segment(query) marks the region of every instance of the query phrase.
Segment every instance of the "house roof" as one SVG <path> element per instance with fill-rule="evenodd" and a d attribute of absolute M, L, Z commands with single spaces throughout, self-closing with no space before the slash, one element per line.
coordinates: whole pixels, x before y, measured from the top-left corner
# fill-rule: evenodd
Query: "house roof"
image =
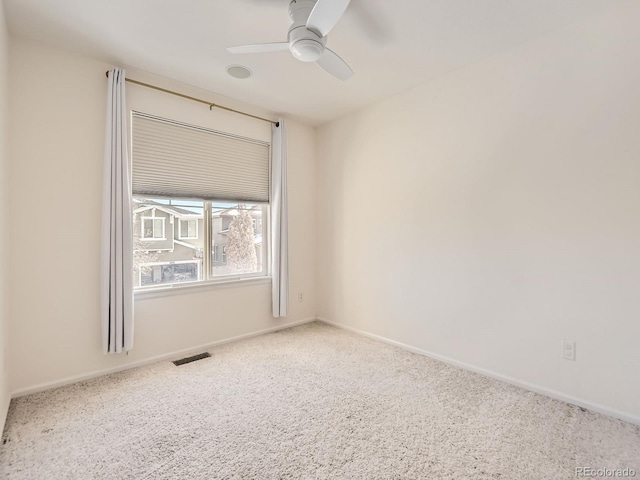
<path fill-rule="evenodd" d="M 191 244 L 187 242 L 182 241 L 177 239 L 174 239 L 174 243 L 190 248 L 194 250 L 202 250 L 202 246 L 199 246 Z"/>
<path fill-rule="evenodd" d="M 139 203 L 140 206 L 134 209 L 133 213 L 139 214 L 152 209 L 157 209 L 178 217 L 183 217 L 202 218 L 203 214 L 198 214 L 190 210 L 173 205 L 167 205 L 158 203 L 151 200 L 146 200 L 142 201 L 134 198 L 134 203 Z"/>

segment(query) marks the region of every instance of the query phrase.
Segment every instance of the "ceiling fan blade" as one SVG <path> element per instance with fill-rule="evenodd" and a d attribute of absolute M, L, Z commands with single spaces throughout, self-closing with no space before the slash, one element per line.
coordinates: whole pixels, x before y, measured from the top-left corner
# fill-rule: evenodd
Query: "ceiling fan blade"
<path fill-rule="evenodd" d="M 288 50 L 289 46 L 288 42 L 278 42 L 272 43 L 257 44 L 238 46 L 228 47 L 227 50 L 232 53 L 259 53 L 281 51 Z"/>
<path fill-rule="evenodd" d="M 336 53 L 331 50 L 326 48 L 322 57 L 315 62 L 322 67 L 326 71 L 337 78 L 344 81 L 350 78 L 354 73 L 345 61 L 340 58 Z"/>
<path fill-rule="evenodd" d="M 310 14 L 306 26 L 307 28 L 318 33 L 322 36 L 326 36 L 333 27 L 334 27 L 345 11 L 351 0 L 318 0 Z"/>

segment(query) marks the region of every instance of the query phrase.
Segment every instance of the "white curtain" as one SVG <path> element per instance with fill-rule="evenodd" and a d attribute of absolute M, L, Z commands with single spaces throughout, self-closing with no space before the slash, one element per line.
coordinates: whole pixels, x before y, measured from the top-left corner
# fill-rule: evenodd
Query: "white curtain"
<path fill-rule="evenodd" d="M 273 254 L 272 259 L 272 304 L 274 317 L 283 317 L 287 315 L 289 294 L 288 261 L 288 225 L 287 202 L 287 150 L 285 120 L 279 119 L 279 126 L 272 125 L 272 145 L 271 184 L 271 242 Z"/>
<path fill-rule="evenodd" d="M 101 312 L 103 353 L 117 353 L 130 350 L 133 346 L 133 273 L 131 192 L 130 169 L 127 148 L 127 113 L 125 103 L 125 70 L 115 68 L 108 72 L 107 110 L 104 166 L 102 226 L 101 271 Z"/>

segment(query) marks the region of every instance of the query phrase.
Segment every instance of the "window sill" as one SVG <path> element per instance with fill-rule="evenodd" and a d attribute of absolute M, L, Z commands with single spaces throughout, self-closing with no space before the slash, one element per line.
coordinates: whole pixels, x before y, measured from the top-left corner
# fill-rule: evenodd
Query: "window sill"
<path fill-rule="evenodd" d="M 134 290 L 134 300 L 144 300 L 154 298 L 193 293 L 210 290 L 214 290 L 222 288 L 232 288 L 271 283 L 271 276 L 256 277 L 203 282 L 179 284 L 139 290 Z"/>

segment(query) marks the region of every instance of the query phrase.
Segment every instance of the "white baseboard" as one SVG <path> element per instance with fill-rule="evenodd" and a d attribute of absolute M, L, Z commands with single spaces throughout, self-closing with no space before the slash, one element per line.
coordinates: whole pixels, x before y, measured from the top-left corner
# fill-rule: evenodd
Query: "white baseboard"
<path fill-rule="evenodd" d="M 387 338 L 345 325 L 322 318 L 318 317 L 317 320 L 332 326 L 339 328 L 376 340 L 401 348 L 410 352 L 426 356 L 445 363 L 514 385 L 549 397 L 558 400 L 625 421 L 633 424 L 640 425 L 640 417 L 634 415 L 629 413 L 619 411 L 578 398 L 538 385 L 534 384 L 511 377 L 489 370 L 469 364 L 438 354 L 425 350 L 398 342 Z"/>
<path fill-rule="evenodd" d="M 46 382 L 12 392 L 11 398 L 15 398 L 67 385 L 118 372 L 170 359 L 175 359 L 210 348 L 220 345 L 254 337 L 273 332 L 316 321 L 317 319 L 313 317 L 280 325 L 273 327 L 240 335 L 219 340 L 214 342 L 188 348 L 167 353 L 112 368 L 100 370 L 64 378 L 56 381 Z"/>

